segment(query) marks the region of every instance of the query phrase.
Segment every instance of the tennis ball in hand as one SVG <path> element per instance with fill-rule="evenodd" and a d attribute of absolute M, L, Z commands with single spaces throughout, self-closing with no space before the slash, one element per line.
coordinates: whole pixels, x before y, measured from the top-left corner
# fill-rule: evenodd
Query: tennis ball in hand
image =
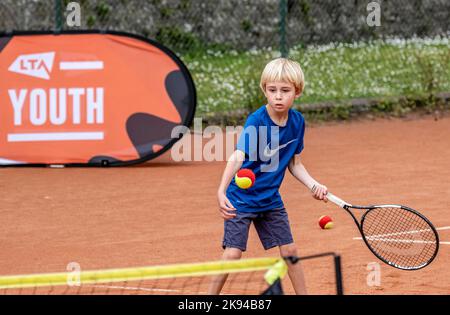
<path fill-rule="evenodd" d="M 323 229 L 329 229 L 333 228 L 333 222 L 332 218 L 326 215 L 319 217 L 319 226 Z"/>
<path fill-rule="evenodd" d="M 248 169 L 241 169 L 236 173 L 235 177 L 235 181 L 236 185 L 242 189 L 247 189 L 253 186 L 255 182 L 255 175 L 252 170 Z"/>

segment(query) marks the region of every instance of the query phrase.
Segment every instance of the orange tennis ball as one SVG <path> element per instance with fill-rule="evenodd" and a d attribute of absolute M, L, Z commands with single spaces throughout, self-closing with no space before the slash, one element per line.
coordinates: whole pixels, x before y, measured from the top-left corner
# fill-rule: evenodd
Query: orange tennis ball
<path fill-rule="evenodd" d="M 235 177 L 235 181 L 236 185 L 242 189 L 247 189 L 253 186 L 255 182 L 255 175 L 252 170 L 248 169 L 241 169 L 236 173 Z"/>
<path fill-rule="evenodd" d="M 323 229 L 329 229 L 333 228 L 333 222 L 332 218 L 326 215 L 319 217 L 319 226 Z"/>

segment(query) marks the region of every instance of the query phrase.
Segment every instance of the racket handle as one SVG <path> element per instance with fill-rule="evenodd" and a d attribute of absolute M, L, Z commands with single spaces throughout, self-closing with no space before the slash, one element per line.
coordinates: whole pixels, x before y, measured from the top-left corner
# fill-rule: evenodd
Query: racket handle
<path fill-rule="evenodd" d="M 329 192 L 328 192 L 326 196 L 328 199 L 329 200 L 334 203 L 340 207 L 344 208 L 344 206 L 349 205 L 349 206 L 351 205 L 336 196 Z"/>

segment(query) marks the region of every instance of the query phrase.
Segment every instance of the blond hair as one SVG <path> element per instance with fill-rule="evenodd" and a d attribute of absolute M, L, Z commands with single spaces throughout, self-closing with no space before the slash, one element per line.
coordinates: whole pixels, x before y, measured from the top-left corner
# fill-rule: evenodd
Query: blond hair
<path fill-rule="evenodd" d="M 260 85 L 261 89 L 265 92 L 266 84 L 269 82 L 285 82 L 292 83 L 296 89 L 296 93 L 302 93 L 305 85 L 304 76 L 303 72 L 299 63 L 295 61 L 285 58 L 278 58 L 269 62 L 265 67 L 261 76 Z"/>

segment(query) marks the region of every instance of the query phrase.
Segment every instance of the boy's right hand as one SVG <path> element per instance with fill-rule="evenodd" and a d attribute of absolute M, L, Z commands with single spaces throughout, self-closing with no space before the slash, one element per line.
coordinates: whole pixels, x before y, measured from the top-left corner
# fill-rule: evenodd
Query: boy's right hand
<path fill-rule="evenodd" d="M 313 186 L 311 190 L 313 197 L 314 198 L 318 200 L 323 200 L 324 202 L 328 202 L 327 194 L 328 190 L 326 186 L 318 183 L 314 185 Z"/>
<path fill-rule="evenodd" d="M 231 203 L 224 193 L 219 193 L 218 195 L 219 211 L 221 212 L 221 216 L 226 220 L 232 219 L 232 218 L 236 216 L 236 210 Z"/>

